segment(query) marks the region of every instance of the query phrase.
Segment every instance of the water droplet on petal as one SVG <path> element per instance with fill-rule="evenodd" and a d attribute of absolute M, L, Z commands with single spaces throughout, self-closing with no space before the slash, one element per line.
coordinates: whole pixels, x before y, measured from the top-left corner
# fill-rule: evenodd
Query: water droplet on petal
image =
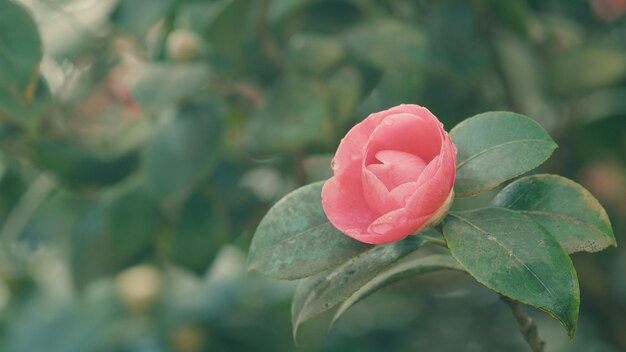
<path fill-rule="evenodd" d="M 393 228 L 393 225 L 388 223 L 381 223 L 372 226 L 372 231 L 377 234 L 382 235 L 383 235 Z"/>
<path fill-rule="evenodd" d="M 332 159 L 331 163 L 331 167 L 333 170 L 337 170 L 339 167 L 338 162 L 334 159 Z"/>

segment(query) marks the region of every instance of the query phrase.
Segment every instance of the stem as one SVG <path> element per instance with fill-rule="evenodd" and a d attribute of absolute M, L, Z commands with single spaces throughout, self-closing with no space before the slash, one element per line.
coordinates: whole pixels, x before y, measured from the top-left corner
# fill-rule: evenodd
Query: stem
<path fill-rule="evenodd" d="M 520 327 L 520 332 L 533 352 L 544 352 L 546 343 L 539 337 L 537 326 L 533 319 L 524 311 L 522 303 L 501 295 L 501 300 L 509 306 Z"/>

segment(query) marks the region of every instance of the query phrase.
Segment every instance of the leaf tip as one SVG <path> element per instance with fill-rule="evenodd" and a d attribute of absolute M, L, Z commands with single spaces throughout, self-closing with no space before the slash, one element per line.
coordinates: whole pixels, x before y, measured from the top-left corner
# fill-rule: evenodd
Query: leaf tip
<path fill-rule="evenodd" d="M 258 271 L 255 261 L 250 252 L 246 260 L 246 267 L 248 272 L 257 271 Z"/>
<path fill-rule="evenodd" d="M 345 310 L 343 308 L 343 304 L 337 311 L 333 317 L 329 325 L 328 330 L 329 331 L 330 331 L 334 328 L 335 324 L 339 318 Z"/>
<path fill-rule="evenodd" d="M 292 337 L 295 345 L 297 348 L 298 344 L 297 335 L 300 323 L 298 320 L 292 322 Z"/>
<path fill-rule="evenodd" d="M 574 339 L 577 329 L 577 313 L 576 311 L 576 315 L 572 320 L 568 322 L 562 321 L 562 322 L 566 329 L 568 337 L 570 341 Z"/>

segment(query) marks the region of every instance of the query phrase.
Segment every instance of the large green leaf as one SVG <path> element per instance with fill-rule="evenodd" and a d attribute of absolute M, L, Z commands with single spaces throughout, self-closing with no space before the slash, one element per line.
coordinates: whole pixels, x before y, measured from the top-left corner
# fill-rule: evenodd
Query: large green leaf
<path fill-rule="evenodd" d="M 328 80 L 328 87 L 330 94 L 330 102 L 333 113 L 335 126 L 335 131 L 343 131 L 347 128 L 348 123 L 354 116 L 359 103 L 362 101 L 363 79 L 358 70 L 349 66 L 338 69 Z"/>
<path fill-rule="evenodd" d="M 143 153 L 143 160 L 145 164 L 147 183 L 156 195 L 164 199 L 175 199 L 182 197 L 208 175 L 215 165 L 221 143 L 222 127 L 222 112 L 217 103 L 205 102 L 206 103 L 189 104 L 183 107 L 176 115 L 165 121 L 158 128 L 145 146 Z"/>
<path fill-rule="evenodd" d="M 425 241 L 418 236 L 411 236 L 403 240 L 388 244 L 375 246 L 337 267 L 305 279 L 300 282 L 294 296 L 292 304 L 292 322 L 294 339 L 301 323 L 333 307 L 348 298 L 389 266 L 408 254 L 419 248 Z"/>
<path fill-rule="evenodd" d="M 401 68 L 412 69 L 417 65 L 423 62 L 426 57 L 426 37 L 416 28 L 399 21 L 389 20 L 385 20 L 357 27 L 345 34 L 342 38 L 345 44 L 353 55 L 357 58 L 364 60 L 368 63 L 379 67 L 383 69 L 391 68 L 396 69 Z"/>
<path fill-rule="evenodd" d="M 471 196 L 494 188 L 503 182 L 520 175 L 535 168 L 545 161 L 557 147 L 555 143 L 541 126 L 526 116 L 509 112 L 488 112 L 471 117 L 460 123 L 451 130 L 450 135 L 458 150 L 457 178 L 455 184 L 455 192 L 457 197 Z"/>
<path fill-rule="evenodd" d="M 321 192 L 323 181 L 302 187 L 286 196 L 271 208 L 258 226 L 250 247 L 248 261 L 249 268 L 278 279 L 300 279 L 320 272 L 343 263 L 372 246 L 354 240 L 343 234 L 330 223 L 323 210 L 321 202 Z"/>
<path fill-rule="evenodd" d="M 588 91 L 613 84 L 622 80 L 626 77 L 626 54 L 621 48 L 613 47 L 591 46 L 578 46 L 566 51 L 555 57 L 552 66 L 552 76 L 551 82 L 553 87 L 556 92 L 564 94 L 570 94 Z"/>
<path fill-rule="evenodd" d="M 289 44 L 288 58 L 290 63 L 302 70 L 315 75 L 320 75 L 336 65 L 345 56 L 345 52 L 340 42 L 336 39 L 328 36 L 324 36 L 308 34 L 296 34 L 290 39 Z"/>
<path fill-rule="evenodd" d="M 138 162 L 137 153 L 132 152 L 118 155 L 102 155 L 80 141 L 68 139 L 42 139 L 32 148 L 35 153 L 35 162 L 38 166 L 51 171 L 62 180 L 65 184 L 77 187 L 82 186 L 94 186 L 110 185 L 120 181 L 136 169 Z"/>
<path fill-rule="evenodd" d="M 490 11 L 493 11 L 493 19 L 514 31 L 522 37 L 527 39 L 529 32 L 529 20 L 531 16 L 527 3 L 523 0 L 515 0 L 507 1 L 491 0 L 489 3 Z"/>
<path fill-rule="evenodd" d="M 255 23 L 256 17 L 252 17 L 254 7 L 255 3 L 247 0 L 224 0 L 226 1 L 213 2 L 212 15 L 207 26 L 206 36 L 212 48 L 221 54 L 228 56 L 235 61 L 239 60 L 246 55 L 242 55 L 242 49 L 252 28 L 249 23 Z M 237 22 L 236 26 L 232 25 Z"/>
<path fill-rule="evenodd" d="M 107 259 L 113 263 L 122 266 L 126 265 L 150 248 L 154 242 L 159 228 L 163 223 L 164 219 L 156 199 L 140 186 L 134 184 L 127 188 L 124 184 L 120 189 L 116 189 L 107 200 L 104 209 L 104 234 L 102 235 L 105 240 L 106 245 L 110 247 L 107 251 Z"/>
<path fill-rule="evenodd" d="M 201 64 L 158 64 L 154 63 L 145 65 L 132 82 L 131 85 L 131 92 L 135 100 L 146 109 L 159 109 L 178 102 L 196 93 L 205 83 L 206 85 L 211 73 L 207 65 Z"/>
<path fill-rule="evenodd" d="M 604 209 L 591 193 L 581 186 L 570 180 L 560 176 L 543 174 L 525 177 L 515 181 L 503 189 L 494 199 L 492 205 L 519 211 L 529 216 L 550 232 L 569 253 L 573 253 L 582 251 L 595 252 L 602 250 L 609 246 L 616 246 L 616 242 L 609 219 Z"/>
<path fill-rule="evenodd" d="M 577 120 L 577 125 L 582 126 L 588 123 L 592 123 L 613 117 L 619 117 L 621 122 L 622 115 L 626 115 L 626 87 L 617 87 L 597 91 L 579 98 L 572 102 L 572 118 Z M 588 147 L 585 144 L 582 148 Z M 607 126 L 606 129 L 611 128 Z"/>
<path fill-rule="evenodd" d="M 426 87 L 423 74 L 406 74 L 406 70 L 388 69 L 382 75 L 376 85 L 362 101 L 356 111 L 355 115 L 361 118 L 365 118 L 373 111 L 379 111 L 387 109 L 391 106 L 393 106 L 414 100 L 416 96 L 423 96 Z"/>
<path fill-rule="evenodd" d="M 205 196 L 197 194 L 191 197 L 184 206 L 172 232 L 165 242 L 162 250 L 166 257 L 178 265 L 182 266 L 199 275 L 204 274 L 225 241 L 225 226 L 226 218 L 219 212 L 215 203 Z"/>
<path fill-rule="evenodd" d="M 523 303 L 531 305 L 545 311 L 562 322 L 571 337 L 575 333 L 580 299 L 577 276 L 569 256 L 554 238 L 530 218 L 517 212 L 501 208 L 484 208 L 475 211 L 452 213 L 445 219 L 444 234 L 452 254 L 475 279 L 492 290 Z"/>
<path fill-rule="evenodd" d="M 27 11 L 15 2 L 5 0 L 0 2 L 0 106 L 8 104 L 10 106 L 15 104 L 14 99 L 22 108 L 30 105 L 34 98 L 39 84 L 39 64 L 42 57 L 42 46 L 37 26 Z"/>
<path fill-rule="evenodd" d="M 123 30 L 139 36 L 145 34 L 156 22 L 165 17 L 166 13 L 171 9 L 175 1 L 171 0 L 120 0 L 119 3 L 111 16 L 112 23 Z"/>
<path fill-rule="evenodd" d="M 95 279 L 115 273 L 120 270 L 141 262 L 154 255 L 155 241 L 165 225 L 166 219 L 159 206 L 158 200 L 149 193 L 140 183 L 141 179 L 130 179 L 121 184 L 109 189 L 100 197 L 78 198 L 68 211 L 68 216 L 75 227 L 71 230 L 71 250 L 70 259 L 73 280 L 75 285 L 80 288 L 84 288 Z"/>
<path fill-rule="evenodd" d="M 289 73 L 279 81 L 277 86 L 269 96 L 265 105 L 255 113 L 252 119 L 248 136 L 250 148 L 257 151 L 270 152 L 283 152 L 287 150 L 301 147 L 310 144 L 319 144 L 328 142 L 331 124 L 330 125 L 331 109 L 327 87 L 319 80 L 304 77 L 294 73 Z"/>
<path fill-rule="evenodd" d="M 406 262 L 399 263 L 380 273 L 374 277 L 368 282 L 362 286 L 340 305 L 333 318 L 332 324 L 351 307 L 358 302 L 380 289 L 393 283 L 418 275 L 445 269 L 462 271 L 463 269 L 457 261 L 452 257 L 448 255 L 437 254 L 411 260 Z"/>

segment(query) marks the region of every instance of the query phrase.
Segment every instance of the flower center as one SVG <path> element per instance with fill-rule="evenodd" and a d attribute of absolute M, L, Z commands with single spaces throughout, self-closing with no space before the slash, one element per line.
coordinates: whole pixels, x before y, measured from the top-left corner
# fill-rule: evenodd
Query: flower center
<path fill-rule="evenodd" d="M 416 182 L 419 176 L 427 165 L 425 161 L 416 155 L 400 151 L 392 150 L 383 150 L 376 153 L 375 157 L 381 163 L 374 163 L 366 166 L 386 187 L 390 191 L 398 186 L 408 182 Z"/>

